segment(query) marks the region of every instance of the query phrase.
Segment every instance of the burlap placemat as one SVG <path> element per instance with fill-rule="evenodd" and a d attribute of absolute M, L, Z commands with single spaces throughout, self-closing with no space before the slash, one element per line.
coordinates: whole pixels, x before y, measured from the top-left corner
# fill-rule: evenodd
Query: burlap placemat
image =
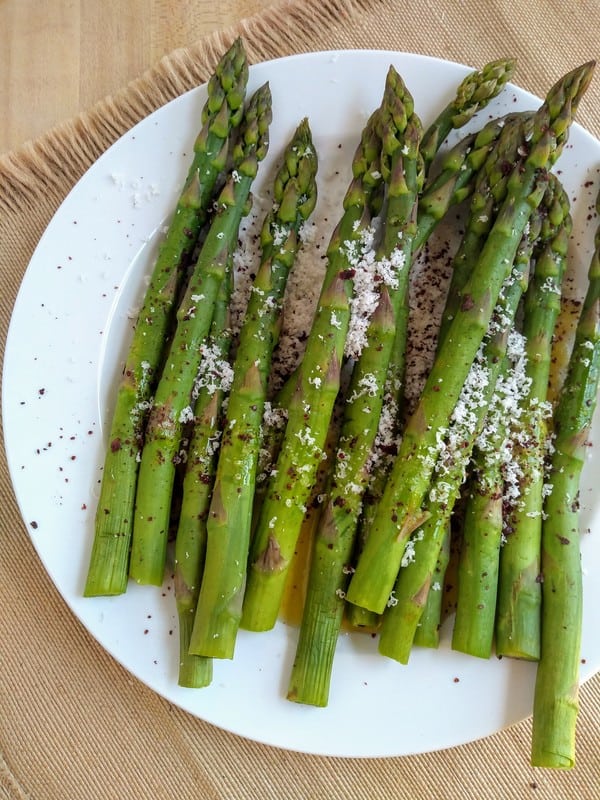
<path fill-rule="evenodd" d="M 600 797 L 600 676 L 583 686 L 577 767 L 570 773 L 539 771 L 528 767 L 530 724 L 528 720 L 485 740 L 443 752 L 415 757 L 374 760 L 325 759 L 281 751 L 238 738 L 187 715 L 152 693 L 115 663 L 72 617 L 38 561 L 16 509 L 4 458 L 0 469 L 1 527 L 0 550 L 0 797 L 41 800 L 91 798 L 345 798 L 473 798 L 582 798 L 594 800 Z M 519 58 L 516 83 L 540 95 L 557 75 L 597 55 L 600 3 L 595 0 L 569 5 L 554 0 L 477 2 L 366 0 L 318 0 L 285 3 L 240 25 L 166 57 L 154 69 L 116 95 L 23 148 L 0 159 L 0 261 L 3 285 L 0 307 L 3 343 L 18 285 L 40 235 L 74 182 L 118 136 L 153 109 L 206 79 L 220 54 L 239 32 L 243 35 L 252 62 L 292 53 L 331 48 L 382 48 L 420 52 L 475 65 L 506 54 Z M 600 134 L 600 79 L 597 75 L 578 118 L 594 135 Z"/>

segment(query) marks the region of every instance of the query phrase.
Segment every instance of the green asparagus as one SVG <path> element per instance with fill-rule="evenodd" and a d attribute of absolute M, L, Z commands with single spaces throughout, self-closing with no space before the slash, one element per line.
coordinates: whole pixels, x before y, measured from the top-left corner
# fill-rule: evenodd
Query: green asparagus
<path fill-rule="evenodd" d="M 340 384 L 341 367 L 350 317 L 350 300 L 356 266 L 369 244 L 372 203 L 380 195 L 381 181 L 380 164 L 379 109 L 368 120 L 353 160 L 353 179 L 344 197 L 344 213 L 333 234 L 327 252 L 328 263 L 317 308 L 298 375 L 296 390 L 289 403 L 287 426 L 275 472 L 270 479 L 251 549 L 249 571 L 241 625 L 252 630 L 268 630 L 275 624 L 290 562 L 303 520 L 318 466 L 323 456 L 327 434 Z"/>
<path fill-rule="evenodd" d="M 233 279 L 231 258 L 216 301 L 210 334 L 202 347 L 203 355 L 193 394 L 197 395 L 194 407 L 194 417 L 183 482 L 181 505 L 175 543 L 175 560 L 174 583 L 179 625 L 180 659 L 178 684 L 194 689 L 208 685 L 212 678 L 212 660 L 189 653 L 190 641 L 204 567 L 207 535 L 206 525 L 222 428 L 221 411 L 223 400 L 230 387 L 232 375 L 228 361 L 231 338 L 229 304 Z"/>
<path fill-rule="evenodd" d="M 240 620 L 252 519 L 252 508 L 261 438 L 261 426 L 271 366 L 272 353 L 278 337 L 281 306 L 289 272 L 293 265 L 300 241 L 300 228 L 312 212 L 316 203 L 316 181 L 317 159 L 308 123 L 305 119 L 298 128 L 284 154 L 284 162 L 275 179 L 273 208 L 264 223 L 261 236 L 262 257 L 240 334 L 218 465 L 207 524 L 208 534 L 205 575 L 200 592 L 190 647 L 192 653 L 220 658 L 232 658 Z"/>
<path fill-rule="evenodd" d="M 541 198 L 533 190 L 539 171 L 552 165 L 562 149 L 577 105 L 591 78 L 593 67 L 590 63 L 568 74 L 551 89 L 544 103 L 528 123 L 523 148 L 523 160 L 514 167 L 507 181 L 507 195 L 463 295 L 463 302 L 451 325 L 446 339 L 440 349 L 416 409 L 408 422 L 400 449 L 366 543 L 349 586 L 347 597 L 352 602 L 381 613 L 387 605 L 403 556 L 408 537 L 424 521 L 425 515 L 422 505 L 437 453 L 437 434 L 447 423 L 488 325 L 503 282 L 507 276 L 520 240 L 533 210 Z"/>
<path fill-rule="evenodd" d="M 215 185 L 225 167 L 231 139 L 240 123 L 248 74 L 248 66 L 242 42 L 238 39 L 221 59 L 207 85 L 208 98 L 202 112 L 202 127 L 194 146 L 194 158 L 164 241 L 161 245 L 141 311 L 138 317 L 118 393 L 111 426 L 96 517 L 95 535 L 84 593 L 88 596 L 120 594 L 126 589 L 140 451 L 143 445 L 145 423 L 164 354 L 165 341 L 173 320 L 177 296 L 183 281 L 185 261 L 191 255 L 213 199 Z"/>
<path fill-rule="evenodd" d="M 486 107 L 489 102 L 500 93 L 513 74 L 516 64 L 515 59 L 502 59 L 487 63 L 482 69 L 469 73 L 458 86 L 455 97 L 441 112 L 423 134 L 420 150 L 426 172 L 443 142 L 451 131 L 462 127 L 473 118 L 476 112 Z"/>
<path fill-rule="evenodd" d="M 582 581 L 579 539 L 579 485 L 593 415 L 597 400 L 600 371 L 600 229 L 595 236 L 595 247 L 588 274 L 589 282 L 578 323 L 568 371 L 554 415 L 554 450 L 548 476 L 551 493 L 546 499 L 542 536 L 542 610 L 541 651 L 536 680 L 533 714 L 532 766 L 570 769 L 575 763 L 575 731 L 578 712 L 578 682 L 580 658 L 582 611 Z M 600 199 L 595 208 L 600 214 Z"/>
<path fill-rule="evenodd" d="M 383 285 L 379 292 L 379 302 L 367 328 L 363 349 L 348 354 L 357 358 L 350 383 L 330 486 L 313 546 L 313 555 L 299 640 L 287 697 L 297 702 L 326 705 L 333 659 L 344 610 L 344 592 L 347 583 L 355 533 L 362 505 L 362 498 L 369 479 L 369 467 L 383 400 L 383 389 L 393 351 L 396 328 L 406 331 L 408 316 L 408 279 L 412 253 L 412 243 L 416 229 L 416 202 L 421 180 L 418 150 L 422 125 L 414 112 L 413 100 L 400 78 L 392 73 L 386 87 L 380 123 L 382 146 L 382 172 L 387 188 L 387 210 L 385 214 L 382 242 L 376 253 L 374 268 L 381 276 Z M 362 294 L 362 302 L 369 287 L 361 293 L 355 281 L 355 290 Z"/>
<path fill-rule="evenodd" d="M 239 224 L 247 208 L 252 183 L 256 175 L 259 163 L 266 155 L 268 130 L 271 119 L 271 93 L 266 83 L 252 97 L 245 112 L 239 138 L 233 150 L 233 167 L 218 198 L 217 209 L 177 314 L 177 325 L 156 393 L 146 429 L 138 482 L 130 568 L 130 576 L 139 583 L 161 585 L 163 580 L 175 464 L 180 449 L 182 427 L 190 412 L 191 393 L 201 358 L 200 347 L 210 328 L 215 301 L 226 272 L 229 256 L 236 247 Z"/>
<path fill-rule="evenodd" d="M 540 556 L 544 485 L 544 463 L 550 410 L 547 401 L 553 335 L 560 308 L 561 287 L 565 269 L 571 226 L 568 197 L 557 181 L 553 206 L 549 208 L 547 225 L 553 226 L 561 216 L 566 217 L 552 247 L 547 247 L 537 260 L 531 287 L 525 299 L 523 330 L 527 345 L 527 378 L 531 383 L 515 448 L 514 461 L 521 465 L 521 477 L 518 488 L 519 496 L 508 511 L 506 539 L 501 551 L 496 630 L 496 650 L 498 654 L 533 660 L 539 659 L 541 609 Z"/>
<path fill-rule="evenodd" d="M 446 573 L 450 562 L 452 546 L 451 525 L 448 521 L 445 531 L 441 535 L 441 542 L 438 557 L 431 580 L 425 603 L 414 634 L 413 645 L 434 649 L 438 648 L 440 639 L 440 630 L 444 614 L 444 600 L 446 596 Z"/>

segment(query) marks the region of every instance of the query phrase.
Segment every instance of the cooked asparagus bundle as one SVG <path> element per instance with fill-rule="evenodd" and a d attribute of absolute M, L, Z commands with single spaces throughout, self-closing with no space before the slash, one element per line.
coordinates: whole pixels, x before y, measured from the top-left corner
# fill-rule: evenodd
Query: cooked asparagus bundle
<path fill-rule="evenodd" d="M 349 337 L 352 351 L 349 355 L 357 358 L 351 378 L 331 480 L 314 541 L 307 593 L 298 645 L 287 697 L 297 702 L 326 705 L 333 658 L 344 609 L 344 598 L 356 529 L 369 476 L 369 466 L 384 397 L 384 387 L 391 361 L 398 362 L 398 356 L 393 350 L 397 329 L 406 333 L 408 317 L 408 280 L 413 241 L 416 230 L 416 203 L 421 180 L 419 154 L 421 123 L 414 111 L 413 99 L 399 76 L 391 70 L 388 76 L 379 124 L 382 144 L 382 170 L 387 190 L 387 201 L 381 245 L 368 272 L 377 278 L 379 300 L 364 336 Z M 366 285 L 360 300 L 372 287 Z"/>
<path fill-rule="evenodd" d="M 401 446 L 362 553 L 349 586 L 347 597 L 351 602 L 381 613 L 389 600 L 408 539 L 424 520 L 423 500 L 431 477 L 439 430 L 446 426 L 491 318 L 502 285 L 509 272 L 517 248 L 530 217 L 541 197 L 533 191 L 540 171 L 552 165 L 562 149 L 577 105 L 591 78 L 593 64 L 587 64 L 563 77 L 552 89 L 544 103 L 528 123 L 523 149 L 526 154 L 515 166 L 507 180 L 507 197 L 490 232 L 472 275 L 464 289 L 463 300 L 439 352 L 417 406 L 406 427 Z"/>
<path fill-rule="evenodd" d="M 304 518 L 309 498 L 324 451 L 327 434 L 340 384 L 341 368 L 350 315 L 350 302 L 355 266 L 368 244 L 374 203 L 378 202 L 382 181 L 379 169 L 380 139 L 378 132 L 379 114 L 378 109 L 367 122 L 353 160 L 353 179 L 344 197 L 344 214 L 333 234 L 327 252 L 328 264 L 318 304 L 302 362 L 299 367 L 295 391 L 288 405 L 288 421 L 276 467 L 268 483 L 251 549 L 248 579 L 244 601 L 242 626 L 252 630 L 268 630 L 276 623 L 287 572 Z"/>
<path fill-rule="evenodd" d="M 273 208 L 264 223 L 261 235 L 262 257 L 240 334 L 217 469 L 207 523 L 207 544 L 205 577 L 202 583 L 190 646 L 191 653 L 220 658 L 232 658 L 241 614 L 252 519 L 252 511 L 261 438 L 261 426 L 269 379 L 273 349 L 276 344 L 281 323 L 280 312 L 289 272 L 293 265 L 300 242 L 300 228 L 312 212 L 316 203 L 316 177 L 317 159 L 308 123 L 305 119 L 295 133 L 284 154 L 283 164 L 275 179 Z"/>
<path fill-rule="evenodd" d="M 249 208 L 251 186 L 267 149 L 272 98 L 266 85 L 243 107 L 248 68 L 239 40 L 220 62 L 210 83 L 194 161 L 158 259 L 134 334 L 111 431 L 85 595 L 123 593 L 129 576 L 140 583 L 162 584 L 170 524 L 176 521 L 175 592 L 180 628 L 180 686 L 199 687 L 210 684 L 214 658 L 233 658 L 237 629 L 269 630 L 277 620 L 297 540 L 311 504 L 312 561 L 301 629 L 288 692 L 289 700 L 326 706 L 334 653 L 344 611 L 380 625 L 379 652 L 406 664 L 414 644 L 437 645 L 442 580 L 449 554 L 449 520 L 469 467 L 476 473 L 494 467 L 477 489 L 471 483 L 458 572 L 458 603 L 453 648 L 489 658 L 498 587 L 497 652 L 540 660 L 535 693 L 532 765 L 568 768 L 574 764 L 582 589 L 578 524 L 579 480 L 598 390 L 600 228 L 568 373 L 553 420 L 555 439 L 549 474 L 543 475 L 543 455 L 550 425 L 546 400 L 551 340 L 556 320 L 571 222 L 565 193 L 549 171 L 560 154 L 594 66 L 586 63 L 557 82 L 538 111 L 493 119 L 449 150 L 427 176 L 440 144 L 498 93 L 512 75 L 514 61 L 495 61 L 463 80 L 455 97 L 423 134 L 411 95 L 392 66 L 381 105 L 367 122 L 352 163 L 353 179 L 345 195 L 342 216 L 328 245 L 326 274 L 302 362 L 277 397 L 282 419 L 272 443 L 263 429 L 270 410 L 268 387 L 287 279 L 298 248 L 300 227 L 314 209 L 316 158 L 306 120 L 298 128 L 275 181 L 274 203 L 261 232 L 262 253 L 232 368 L 229 363 L 232 264 L 241 220 Z M 469 199 L 466 230 L 457 251 L 433 367 L 401 437 L 409 269 L 415 255 L 450 208 Z M 517 455 L 521 458 L 520 501 L 506 513 L 502 462 L 483 463 L 485 447 L 503 450 L 507 434 L 517 428 Z M 512 378 L 528 395 L 516 420 L 493 419 L 494 402 Z M 187 459 L 181 509 L 173 508 L 172 495 L 178 464 Z M 524 305 L 524 338 L 515 331 L 515 318 L 533 263 L 535 267 Z M 185 275 L 193 249 L 200 253 L 189 281 Z M 209 384 L 204 377 L 218 361 L 218 379 Z M 267 447 L 271 460 L 265 471 L 258 459 Z M 506 536 L 498 582 L 500 537 Z M 365 264 L 374 286 L 363 285 Z M 493 421 L 497 436 L 481 431 Z M 225 184 L 215 202 L 214 187 Z M 527 375 L 514 372 L 525 362 Z M 381 214 L 380 232 L 372 223 Z M 216 212 L 207 226 L 209 206 Z"/>
<path fill-rule="evenodd" d="M 428 594 L 432 589 L 432 577 L 443 544 L 451 514 L 462 485 L 475 441 L 482 429 L 487 409 L 494 394 L 504 357 L 516 349 L 512 338 L 514 318 L 528 278 L 530 260 L 535 234 L 535 225 L 523 237 L 512 266 L 511 274 L 505 282 L 486 335 L 479 349 L 462 389 L 447 430 L 443 431 L 443 447 L 437 461 L 424 510 L 426 519 L 409 540 L 400 565 L 400 570 L 383 619 L 379 647 L 381 653 L 403 663 L 408 663 L 416 629 L 420 621 Z M 545 190 L 545 180 L 541 179 L 535 190 L 541 195 Z"/>
<path fill-rule="evenodd" d="M 185 262 L 191 255 L 211 205 L 216 184 L 225 167 L 232 140 L 241 121 L 248 69 L 243 43 L 238 39 L 221 59 L 207 85 L 208 98 L 202 112 L 202 127 L 194 146 L 194 158 L 168 230 L 160 248 L 141 310 L 138 316 L 117 397 L 110 432 L 96 517 L 95 537 L 84 592 L 86 596 L 120 594 L 126 589 L 140 451 L 143 445 L 145 424 L 164 355 L 165 343 L 174 315 L 177 297 L 183 282 Z"/>
<path fill-rule="evenodd" d="M 579 538 L 579 484 L 586 453 L 593 414 L 596 406 L 600 376 L 600 229 L 595 236 L 595 247 L 588 273 L 589 282 L 578 323 L 567 375 L 554 414 L 554 449 L 547 478 L 551 491 L 545 502 L 542 532 L 541 573 L 543 577 L 542 602 L 541 648 L 536 680 L 533 715 L 532 764 L 537 767 L 570 768 L 575 765 L 575 733 L 578 710 L 578 678 L 579 674 L 582 613 L 582 577 Z M 600 214 L 600 199 L 595 208 Z"/>
<path fill-rule="evenodd" d="M 180 448 L 183 425 L 191 414 L 191 395 L 201 359 L 201 345 L 210 328 L 214 305 L 226 273 L 229 257 L 237 245 L 238 227 L 247 207 L 251 186 L 268 148 L 268 131 L 271 119 L 271 93 L 266 83 L 252 97 L 245 111 L 240 134 L 233 151 L 233 165 L 217 202 L 217 209 L 183 298 L 177 312 L 177 323 L 147 424 L 138 481 L 129 575 L 139 583 L 161 585 L 163 581 L 175 465 Z"/>

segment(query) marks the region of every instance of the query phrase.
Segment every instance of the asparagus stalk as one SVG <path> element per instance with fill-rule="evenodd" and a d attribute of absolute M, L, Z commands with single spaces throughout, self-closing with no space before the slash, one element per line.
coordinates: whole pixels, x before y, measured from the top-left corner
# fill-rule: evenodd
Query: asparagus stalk
<path fill-rule="evenodd" d="M 417 228 L 413 241 L 413 253 L 421 247 L 450 207 L 466 199 L 477 185 L 479 196 L 500 199 L 502 188 L 507 185 L 498 166 L 508 159 L 513 160 L 517 157 L 518 136 L 513 123 L 524 115 L 516 114 L 492 120 L 477 133 L 464 138 L 447 153 L 441 163 L 438 175 L 426 184 L 418 202 Z M 355 545 L 355 561 L 362 550 L 377 503 L 383 492 L 390 466 L 390 451 L 395 451 L 400 435 L 400 409 L 403 403 L 403 383 L 407 326 L 407 318 L 402 317 L 397 325 L 395 342 L 384 393 L 385 407 L 375 448 L 377 456 L 372 459 L 369 487 L 366 493 L 363 513 Z M 472 208 L 470 228 L 455 259 L 450 297 L 458 297 L 468 274 L 468 267 L 482 248 L 482 214 L 480 208 Z M 373 612 L 349 603 L 346 615 L 353 626 L 372 628 L 377 627 L 377 619 Z M 484 219 L 488 224 L 486 230 L 491 226 L 491 215 Z M 484 175 L 487 183 L 483 187 L 480 175 Z M 452 318 L 446 311 L 446 325 Z"/>
<path fill-rule="evenodd" d="M 228 362 L 231 339 L 229 304 L 233 280 L 232 269 L 232 256 L 215 305 L 210 335 L 202 347 L 204 355 L 196 382 L 197 397 L 194 408 L 194 419 L 183 484 L 182 499 L 175 543 L 175 562 L 174 583 L 179 625 L 179 685 L 191 688 L 199 688 L 209 685 L 212 679 L 212 659 L 190 654 L 189 649 L 191 635 L 204 566 L 206 547 L 206 525 L 221 433 L 221 408 L 224 396 L 228 392 L 232 377 Z"/>
<path fill-rule="evenodd" d="M 580 655 L 582 609 L 582 581 L 579 542 L 578 508 L 579 486 L 593 415 L 597 400 L 600 371 L 600 230 L 595 236 L 595 249 L 589 269 L 589 283 L 579 319 L 568 371 L 554 416 L 555 441 L 548 479 L 553 489 L 546 499 L 542 536 L 542 628 L 541 655 L 537 672 L 533 711 L 532 766 L 571 768 L 575 762 L 575 732 L 578 709 L 578 682 Z M 600 200 L 595 207 L 600 214 Z"/>
<path fill-rule="evenodd" d="M 487 432 L 478 438 L 484 446 L 475 448 L 472 465 L 472 473 L 468 483 L 459 562 L 457 574 L 458 584 L 457 606 L 452 641 L 452 649 L 482 658 L 489 658 L 492 650 L 498 583 L 498 567 L 503 534 L 503 508 L 505 492 L 505 456 L 510 443 L 510 427 L 505 415 L 517 404 L 515 391 L 526 385 L 523 352 L 515 364 L 505 357 L 498 385 L 486 417 Z"/>
<path fill-rule="evenodd" d="M 317 308 L 298 375 L 295 393 L 289 402 L 287 427 L 274 474 L 270 478 L 251 548 L 249 571 L 241 625 L 252 630 L 268 630 L 275 624 L 288 570 L 319 464 L 323 457 L 327 434 L 340 384 L 341 366 L 350 317 L 350 302 L 356 265 L 369 243 L 372 202 L 379 196 L 381 186 L 380 159 L 380 139 L 377 131 L 379 116 L 378 109 L 367 123 L 353 160 L 353 179 L 344 198 L 344 213 L 333 234 L 328 248 L 326 272 Z"/>
<path fill-rule="evenodd" d="M 380 121 L 380 132 L 382 143 L 382 173 L 386 182 L 388 199 L 382 239 L 374 264 L 374 272 L 382 278 L 378 305 L 371 319 L 363 349 L 349 354 L 357 359 L 351 378 L 330 486 L 315 539 L 302 624 L 287 697 L 297 702 L 323 706 L 327 704 L 333 659 L 344 610 L 344 596 L 356 529 L 362 505 L 362 498 L 369 479 L 369 467 L 383 401 L 383 388 L 393 352 L 396 328 L 406 332 L 408 316 L 407 290 L 413 238 L 416 230 L 416 202 L 419 189 L 419 142 L 422 131 L 420 121 L 414 112 L 414 101 L 400 77 L 391 71 L 386 86 Z"/>
<path fill-rule="evenodd" d="M 251 186 L 258 168 L 267 151 L 267 133 L 271 118 L 271 97 L 269 87 L 265 84 L 252 96 L 245 113 L 239 139 L 233 151 L 233 167 L 219 196 L 217 209 L 177 314 L 177 325 L 158 387 L 146 429 L 138 482 L 130 568 L 130 576 L 139 583 L 161 585 L 163 578 L 175 464 L 180 448 L 182 427 L 190 412 L 191 393 L 201 358 L 200 346 L 210 329 L 215 301 L 226 272 L 229 256 L 236 247 L 239 224 L 247 206 Z"/>
<path fill-rule="evenodd" d="M 95 525 L 95 535 L 84 593 L 88 596 L 121 594 L 126 589 L 136 486 L 145 422 L 164 353 L 165 341 L 172 322 L 176 301 L 183 278 L 185 261 L 191 255 L 211 204 L 217 179 L 224 170 L 231 139 L 240 123 L 248 74 L 248 66 L 242 42 L 238 39 L 221 59 L 207 85 L 208 98 L 202 112 L 202 127 L 194 146 L 194 157 L 165 238 L 161 245 L 142 307 L 137 320 L 118 393 L 110 431 Z"/>
<path fill-rule="evenodd" d="M 462 304 L 439 351 L 419 402 L 407 425 L 399 452 L 364 548 L 349 586 L 347 597 L 351 602 L 381 613 L 389 600 L 409 536 L 424 521 L 425 515 L 422 505 L 437 455 L 439 430 L 446 426 L 488 325 L 502 285 L 509 272 L 518 245 L 532 212 L 540 201 L 542 194 L 533 191 L 539 172 L 554 163 L 566 139 L 569 125 L 580 98 L 591 78 L 593 64 L 587 64 L 566 76 L 553 87 L 544 103 L 531 120 L 523 147 L 526 156 L 513 169 L 507 181 L 507 197 L 490 232 L 472 275 L 465 288 Z"/>
<path fill-rule="evenodd" d="M 278 336 L 281 306 L 288 276 L 298 250 L 300 228 L 312 212 L 316 203 L 316 177 L 317 160 L 308 123 L 305 119 L 298 128 L 284 154 L 284 162 L 275 179 L 273 208 L 265 220 L 261 233 L 262 257 L 240 335 L 217 470 L 207 525 L 208 534 L 205 577 L 202 583 L 190 646 L 191 653 L 222 658 L 232 658 L 240 620 L 250 537 L 254 490 L 261 439 L 261 427 L 273 352 Z"/>
<path fill-rule="evenodd" d="M 483 426 L 487 409 L 494 394 L 502 363 L 508 349 L 512 347 L 511 331 L 515 315 L 528 278 L 529 264 L 535 232 L 523 237 L 511 274 L 505 285 L 486 336 L 480 347 L 466 380 L 444 437 L 444 449 L 438 461 L 424 509 L 427 518 L 409 541 L 401 562 L 401 568 L 382 623 L 379 647 L 381 653 L 403 663 L 408 662 L 416 630 L 421 618 L 432 583 L 432 578 L 447 532 L 451 514 L 462 485 L 475 441 Z M 543 192 L 543 182 L 537 191 Z"/>
<path fill-rule="evenodd" d="M 452 206 L 459 204 L 473 193 L 479 172 L 499 143 L 499 138 L 506 139 L 505 127 L 524 114 L 511 114 L 488 122 L 479 132 L 468 135 L 463 138 L 440 159 L 439 170 L 434 177 L 428 178 L 419 198 L 416 234 L 414 240 L 414 251 L 417 252 L 427 240 L 436 226 Z"/>
<path fill-rule="evenodd" d="M 423 135 L 420 151 L 424 161 L 425 172 L 427 171 L 441 145 L 452 129 L 461 128 L 470 121 L 478 110 L 485 108 L 490 101 L 499 94 L 513 75 L 516 64 L 514 59 L 501 59 L 487 63 L 482 69 L 469 73 L 458 86 L 455 98 L 444 108 Z"/>
<path fill-rule="evenodd" d="M 476 146 L 470 149 L 467 157 L 468 171 L 479 165 L 478 171 L 469 181 L 476 190 L 471 200 L 465 235 L 453 260 L 452 278 L 438 337 L 438 348 L 443 341 L 460 302 L 464 286 L 476 262 L 494 218 L 496 204 L 504 199 L 507 185 L 503 165 L 518 159 L 518 149 L 523 133 L 521 125 L 527 115 L 517 114 L 490 122 L 476 138 Z M 403 384 L 396 377 L 404 374 L 404 348 L 407 330 L 398 326 L 394 351 L 399 355 L 392 362 L 385 392 L 387 412 L 381 423 L 386 435 L 381 436 L 386 451 L 394 450 L 400 435 L 399 410 L 403 402 Z M 376 512 L 377 502 L 381 499 L 390 467 L 390 458 L 381 455 L 373 461 L 371 481 L 357 541 L 357 557 L 361 551 Z M 365 627 L 375 627 L 374 613 L 350 603 L 348 615 L 353 624 Z M 427 211 L 419 219 L 415 240 L 418 244 L 419 235 L 439 214 L 438 210 L 445 206 L 445 201 L 438 205 L 435 190 L 432 195 L 433 205 L 429 202 L 427 208 L 435 208 L 436 212 Z M 450 159 L 450 164 L 458 165 L 463 157 L 458 150 L 455 157 Z M 442 184 L 442 198 L 446 197 L 445 180 Z M 461 175 L 466 171 L 459 168 L 456 174 Z M 424 206 L 420 198 L 419 211 Z"/>
<path fill-rule="evenodd" d="M 511 115 L 507 118 L 494 146 L 490 151 L 475 179 L 475 189 L 471 198 L 466 229 L 458 250 L 453 259 L 451 280 L 438 336 L 438 350 L 446 336 L 451 324 L 462 303 L 464 288 L 471 274 L 495 220 L 497 209 L 506 198 L 507 188 L 507 164 L 511 164 L 519 159 L 518 151 L 524 136 L 524 125 L 528 119 L 527 115 Z"/>
<path fill-rule="evenodd" d="M 532 397 L 532 381 L 539 369 L 535 352 L 526 337 L 526 331 L 531 331 L 531 322 L 525 321 L 524 357 L 517 369 L 508 365 L 500 383 L 508 391 L 497 393 L 489 411 L 484 433 L 479 437 L 474 460 L 475 474 L 470 482 L 458 576 L 459 593 L 452 648 L 488 659 L 491 653 L 498 591 L 498 577 L 501 546 L 507 531 L 506 511 L 516 500 L 530 466 L 515 455 L 519 440 L 524 448 L 532 445 L 531 432 L 540 435 L 537 417 L 541 418 L 540 394 L 529 408 L 528 402 Z M 540 209 L 541 231 L 534 255 L 535 270 L 526 298 L 529 315 L 534 307 L 536 335 L 541 323 L 545 328 L 549 347 L 558 308 L 556 289 L 560 284 L 571 227 L 568 198 L 555 176 L 551 175 Z M 530 621 L 523 624 L 530 630 L 539 631 L 539 606 L 529 610 Z M 539 452 L 539 461 L 531 454 L 531 467 L 543 471 L 543 452 Z M 532 557 L 537 566 L 534 582 L 539 574 L 539 537 Z M 546 367 L 544 383 L 547 387 L 548 371 Z M 537 390 L 542 391 L 543 376 Z"/>
<path fill-rule="evenodd" d="M 525 299 L 523 330 L 526 339 L 527 363 L 527 378 L 530 382 L 529 394 L 524 403 L 523 423 L 517 429 L 516 462 L 522 466 L 518 500 L 508 512 L 506 539 L 501 551 L 496 630 L 496 651 L 500 655 L 537 660 L 540 652 L 541 586 L 539 579 L 544 483 L 544 462 L 548 430 L 548 418 L 551 413 L 547 400 L 553 334 L 560 308 L 561 287 L 564 274 L 571 227 L 568 198 L 556 179 L 553 204 L 548 210 L 547 226 L 555 225 L 560 218 L 565 218 L 551 246 L 547 246 L 537 259 L 533 281 Z"/>

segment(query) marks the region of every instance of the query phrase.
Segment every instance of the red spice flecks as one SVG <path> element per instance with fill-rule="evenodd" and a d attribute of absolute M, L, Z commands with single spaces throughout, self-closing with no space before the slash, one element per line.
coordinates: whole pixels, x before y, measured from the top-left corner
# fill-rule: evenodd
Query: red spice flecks
<path fill-rule="evenodd" d="M 474 305 L 473 297 L 467 293 L 464 297 L 461 307 L 461 311 L 468 311 L 472 309 Z"/>

